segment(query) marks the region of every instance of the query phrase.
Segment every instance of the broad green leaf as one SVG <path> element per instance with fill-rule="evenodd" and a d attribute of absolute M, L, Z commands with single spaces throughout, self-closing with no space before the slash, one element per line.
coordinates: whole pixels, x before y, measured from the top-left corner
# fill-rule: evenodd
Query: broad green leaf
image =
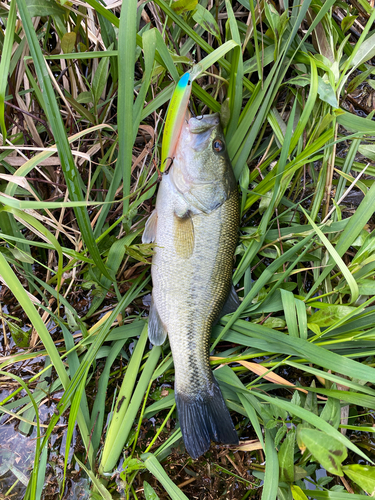
<path fill-rule="evenodd" d="M 72 32 L 65 33 L 61 41 L 61 47 L 64 53 L 69 53 L 73 52 L 75 47 L 76 39 L 77 35 L 74 31 Z"/>
<path fill-rule="evenodd" d="M 293 497 L 293 500 L 308 500 L 308 498 L 303 491 L 298 485 L 292 485 L 291 488 L 292 493 Z"/>
<path fill-rule="evenodd" d="M 159 497 L 151 486 L 147 481 L 143 481 L 143 485 L 145 498 L 147 500 L 159 500 Z"/>
<path fill-rule="evenodd" d="M 25 349 L 29 347 L 29 341 L 31 333 L 31 329 L 28 329 L 25 331 L 15 323 L 11 322 L 7 322 L 7 325 L 10 331 L 12 337 L 15 343 L 18 347 L 23 348 Z"/>
<path fill-rule="evenodd" d="M 311 323 L 318 325 L 320 327 L 325 327 L 330 326 L 342 319 L 357 309 L 351 306 L 337 305 L 330 305 L 323 308 L 314 313 L 313 315 L 308 318 L 308 325 Z"/>
<path fill-rule="evenodd" d="M 277 499 L 280 500 L 293 500 L 292 493 L 289 485 L 283 484 L 281 487 L 280 484 L 278 488 Z"/>
<path fill-rule="evenodd" d="M 357 16 L 348 15 L 344 17 L 341 22 L 341 28 L 343 32 L 344 33 L 351 28 L 357 18 Z"/>
<path fill-rule="evenodd" d="M 279 461 L 280 473 L 280 481 L 290 483 L 294 482 L 294 458 L 295 436 L 295 429 L 291 429 L 286 436 L 279 450 L 278 457 Z"/>
<path fill-rule="evenodd" d="M 306 397 L 305 403 L 304 405 L 304 409 L 313 414 L 318 415 L 318 406 L 316 393 L 312 392 L 314 391 L 309 391 Z M 315 381 L 313 380 L 311 384 L 311 388 L 315 390 Z"/>
<path fill-rule="evenodd" d="M 367 61 L 371 59 L 375 56 L 375 33 L 368 38 L 360 45 L 358 50 L 351 62 L 351 67 L 357 67 Z"/>
<path fill-rule="evenodd" d="M 95 72 L 94 77 L 92 83 L 92 94 L 94 98 L 94 102 L 97 106 L 107 83 L 108 76 L 109 58 L 102 58 L 100 61 L 98 66 Z"/>
<path fill-rule="evenodd" d="M 131 473 L 139 470 L 144 469 L 144 463 L 140 460 L 133 458 L 129 457 L 124 460 L 122 467 L 123 471 L 120 473 L 120 477 L 124 480 L 126 480 L 126 476 Z"/>
<path fill-rule="evenodd" d="M 285 327 L 286 326 L 286 322 L 281 318 L 274 317 L 270 317 L 263 322 L 264 325 L 270 328 L 277 329 L 277 328 L 281 329 Z"/>
<path fill-rule="evenodd" d="M 26 4 L 31 17 L 44 16 L 64 16 L 67 11 L 57 2 L 54 0 L 26 0 Z"/>
<path fill-rule="evenodd" d="M 293 403 L 276 398 L 272 398 L 259 392 L 253 394 L 258 398 L 266 401 L 286 410 L 289 414 L 293 414 L 317 428 L 322 429 L 324 433 L 328 435 L 345 447 L 349 448 L 367 460 L 369 459 L 360 449 L 338 431 L 328 424 L 321 418 Z M 297 442 L 298 440 L 298 432 L 297 434 Z"/>
<path fill-rule="evenodd" d="M 338 108 L 339 107 L 335 93 L 335 92 L 331 85 L 328 81 L 324 81 L 321 77 L 318 77 L 318 93 L 321 100 L 327 103 L 334 108 Z"/>
<path fill-rule="evenodd" d="M 354 132 L 352 133 L 375 135 L 375 123 L 372 121 L 353 114 L 346 111 L 337 117 L 337 122 L 341 125 L 348 130 Z"/>
<path fill-rule="evenodd" d="M 361 72 L 350 81 L 347 87 L 347 93 L 350 94 L 363 82 L 365 81 L 374 70 L 374 69 L 375 68 L 371 67 L 366 71 Z M 371 82 L 375 83 L 374 82 L 374 81 L 370 79 L 366 82 L 370 84 L 371 87 Z"/>
<path fill-rule="evenodd" d="M 186 12 L 193 11 L 196 7 L 198 3 L 198 0 L 179 0 L 172 2 L 171 6 L 173 10 L 176 14 L 180 15 Z"/>
<path fill-rule="evenodd" d="M 299 447 L 304 451 L 302 446 L 304 445 L 319 463 L 329 472 L 335 475 L 343 476 L 343 473 L 341 467 L 341 463 L 347 458 L 347 450 L 344 445 L 331 436 L 317 429 L 302 428 L 297 431 L 298 433 Z"/>
<path fill-rule="evenodd" d="M 328 396 L 328 399 L 320 415 L 321 418 L 331 425 L 336 429 L 338 428 L 341 420 L 341 411 L 340 400 Z"/>
<path fill-rule="evenodd" d="M 215 19 L 210 12 L 210 11 L 205 8 L 201 5 L 197 4 L 193 12 L 192 16 L 196 23 L 198 23 L 203 28 L 214 36 L 218 41 L 221 45 L 221 40 L 220 31 Z M 176 11 L 176 3 L 171 5 Z"/>
<path fill-rule="evenodd" d="M 375 492 L 375 467 L 371 466 L 364 465 L 358 464 L 350 464 L 342 467 L 345 474 L 371 496 L 374 496 Z"/>
<path fill-rule="evenodd" d="M 367 158 L 373 161 L 375 160 L 375 145 L 371 144 L 366 144 L 359 146 L 358 151 Z"/>
<path fill-rule="evenodd" d="M 14 258 L 15 259 L 21 262 L 32 264 L 34 263 L 34 259 L 30 256 L 31 255 L 20 248 L 16 247 L 12 247 L 8 248 L 9 252 L 11 252 Z"/>
<path fill-rule="evenodd" d="M 307 470 L 300 466 L 294 466 L 294 480 L 297 481 L 304 478 L 309 475 L 308 474 Z"/>

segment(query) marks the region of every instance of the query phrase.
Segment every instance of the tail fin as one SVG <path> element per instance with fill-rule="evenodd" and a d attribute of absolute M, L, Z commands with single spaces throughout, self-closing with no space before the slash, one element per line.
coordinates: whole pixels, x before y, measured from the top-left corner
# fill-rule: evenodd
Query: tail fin
<path fill-rule="evenodd" d="M 185 446 L 190 456 L 195 460 L 209 449 L 211 440 L 217 442 L 225 444 L 238 444 L 238 437 L 229 413 L 218 385 L 215 378 L 209 387 L 198 395 L 187 394 L 176 392 L 175 394 L 180 425 Z"/>

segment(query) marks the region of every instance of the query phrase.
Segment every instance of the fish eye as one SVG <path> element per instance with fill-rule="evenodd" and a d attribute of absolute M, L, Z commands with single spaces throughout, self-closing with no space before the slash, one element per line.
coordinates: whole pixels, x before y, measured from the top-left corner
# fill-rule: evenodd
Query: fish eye
<path fill-rule="evenodd" d="M 213 142 L 213 150 L 216 152 L 221 152 L 223 151 L 225 146 L 224 145 L 223 141 L 219 139 L 215 139 Z"/>

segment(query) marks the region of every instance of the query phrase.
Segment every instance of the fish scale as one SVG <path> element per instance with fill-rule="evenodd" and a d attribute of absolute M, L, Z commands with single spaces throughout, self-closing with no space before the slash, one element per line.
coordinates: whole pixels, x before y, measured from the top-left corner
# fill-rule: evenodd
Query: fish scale
<path fill-rule="evenodd" d="M 231 287 L 232 260 L 229 256 L 233 255 L 236 246 L 237 234 L 232 227 L 238 216 L 238 199 L 235 195 L 220 207 L 210 214 L 196 215 L 192 217 L 194 226 L 195 240 L 202 241 L 202 245 L 197 245 L 190 259 L 181 258 L 174 249 L 169 248 L 173 233 L 163 230 L 157 233 L 157 246 L 169 249 L 164 252 L 158 249 L 153 260 L 153 296 L 162 322 L 166 325 L 172 350 L 176 373 L 176 390 L 187 390 L 192 383 L 191 392 L 203 384 L 193 382 L 202 378 L 210 380 L 212 377 L 208 359 L 209 342 L 212 326 L 223 306 Z M 168 213 L 168 209 L 157 204 L 158 216 L 164 218 L 167 226 L 167 219 L 173 217 L 173 213 Z M 198 369 L 190 369 L 194 362 Z M 210 238 L 207 242 L 207 232 Z"/>
<path fill-rule="evenodd" d="M 232 168 L 225 150 L 219 155 L 214 149 L 215 143 L 226 147 L 217 115 L 208 115 L 199 120 L 192 118 L 184 125 L 169 175 L 164 173 L 157 197 L 156 209 L 146 227 L 143 241 L 155 241 L 156 245 L 152 263 L 153 291 L 149 322 L 149 337 L 154 344 L 161 345 L 168 332 L 175 368 L 175 395 L 182 434 L 188 453 L 196 459 L 209 448 L 211 440 L 229 444 L 237 444 L 238 438 L 218 385 L 212 373 L 209 362 L 209 344 L 212 327 L 228 298 L 233 299 L 231 276 L 239 222 L 239 206 L 238 191 Z"/>

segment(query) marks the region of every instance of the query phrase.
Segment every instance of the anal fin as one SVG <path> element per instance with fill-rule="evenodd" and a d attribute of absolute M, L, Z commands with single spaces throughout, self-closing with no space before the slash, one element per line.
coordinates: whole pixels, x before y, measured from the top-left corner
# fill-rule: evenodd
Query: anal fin
<path fill-rule="evenodd" d="M 167 336 L 167 332 L 161 320 L 153 299 L 151 297 L 151 302 L 149 314 L 148 325 L 148 334 L 150 342 L 154 345 L 159 346 L 163 344 Z"/>
<path fill-rule="evenodd" d="M 220 318 L 221 317 L 234 312 L 236 311 L 240 304 L 237 294 L 233 285 L 232 284 L 229 294 L 220 314 Z"/>
<path fill-rule="evenodd" d="M 154 242 L 156 238 L 157 222 L 158 218 L 156 209 L 154 210 L 149 217 L 146 222 L 145 229 L 142 236 L 142 243 L 150 243 Z"/>

